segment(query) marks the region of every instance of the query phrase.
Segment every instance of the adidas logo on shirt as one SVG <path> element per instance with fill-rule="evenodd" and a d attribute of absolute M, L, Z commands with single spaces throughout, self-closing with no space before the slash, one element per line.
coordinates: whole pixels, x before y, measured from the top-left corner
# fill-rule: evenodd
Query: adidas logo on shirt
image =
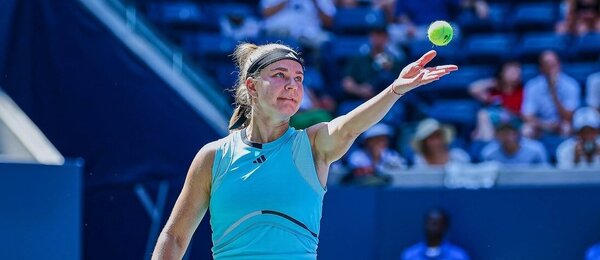
<path fill-rule="evenodd" d="M 261 155 L 261 156 L 254 160 L 253 163 L 258 163 L 258 164 L 262 163 L 266 161 L 266 157 L 263 155 Z"/>

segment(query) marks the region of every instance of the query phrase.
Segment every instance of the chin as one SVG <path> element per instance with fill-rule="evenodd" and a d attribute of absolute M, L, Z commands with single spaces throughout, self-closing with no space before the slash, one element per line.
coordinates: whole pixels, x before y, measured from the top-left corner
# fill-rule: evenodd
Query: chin
<path fill-rule="evenodd" d="M 299 111 L 299 107 L 298 105 L 294 105 L 294 106 L 286 104 L 287 105 L 279 106 L 279 108 L 277 110 L 283 115 L 290 117 L 297 113 Z"/>

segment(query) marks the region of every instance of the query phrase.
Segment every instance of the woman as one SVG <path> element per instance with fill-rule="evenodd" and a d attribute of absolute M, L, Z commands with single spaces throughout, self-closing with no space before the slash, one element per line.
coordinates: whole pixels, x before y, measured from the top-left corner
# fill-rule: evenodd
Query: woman
<path fill-rule="evenodd" d="M 212 251 L 215 259 L 235 258 L 272 259 L 315 259 L 317 247 L 323 197 L 327 180 L 329 165 L 340 158 L 360 134 L 379 121 L 396 101 L 407 92 L 421 85 L 429 83 L 457 69 L 455 65 L 440 66 L 433 68 L 423 67 L 436 56 L 436 51 L 431 51 L 406 67 L 389 87 L 354 110 L 327 123 L 320 123 L 303 130 L 296 130 L 289 127 L 289 118 L 298 111 L 303 93 L 303 64 L 297 53 L 285 45 L 271 44 L 259 46 L 245 43 L 238 46 L 234 54 L 240 71 L 236 92 L 237 106 L 230 122 L 231 133 L 227 137 L 208 144 L 201 148 L 191 164 L 184 186 L 171 215 L 159 238 L 152 259 L 181 259 L 195 230 L 206 212 L 210 208 L 213 245 Z"/>
<path fill-rule="evenodd" d="M 495 133 L 493 125 L 501 121 L 508 121 L 512 118 L 520 119 L 521 115 L 521 107 L 523 100 L 523 94 L 522 71 L 520 63 L 515 61 L 504 63 L 494 78 L 484 79 L 473 82 L 469 88 L 471 95 L 486 106 L 478 112 L 477 121 L 477 126 L 474 132 L 473 140 L 489 141 L 494 139 Z"/>
<path fill-rule="evenodd" d="M 412 144 L 413 148 L 416 152 L 414 159 L 414 167 L 419 168 L 431 168 L 442 167 L 449 163 L 470 163 L 470 156 L 463 150 L 459 148 L 450 148 L 449 146 L 453 138 L 453 130 L 446 126 L 444 126 L 436 120 L 431 118 L 427 118 L 419 122 Z"/>

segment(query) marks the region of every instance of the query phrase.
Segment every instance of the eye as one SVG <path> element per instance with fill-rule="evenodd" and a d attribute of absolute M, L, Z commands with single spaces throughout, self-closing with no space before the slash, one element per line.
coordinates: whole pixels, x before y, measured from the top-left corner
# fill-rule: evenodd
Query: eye
<path fill-rule="evenodd" d="M 301 76 L 297 76 L 296 78 L 295 76 L 295 80 L 298 82 L 302 83 L 303 79 Z"/>
<path fill-rule="evenodd" d="M 285 78 L 285 75 L 281 72 L 277 73 L 273 76 L 275 77 L 280 78 Z"/>

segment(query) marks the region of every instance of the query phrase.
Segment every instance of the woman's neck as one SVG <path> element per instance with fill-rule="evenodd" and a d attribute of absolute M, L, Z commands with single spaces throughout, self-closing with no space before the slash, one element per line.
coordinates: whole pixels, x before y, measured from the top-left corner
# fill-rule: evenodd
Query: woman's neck
<path fill-rule="evenodd" d="M 260 143 L 266 143 L 271 142 L 282 136 L 289 128 L 289 121 L 284 121 L 274 122 L 269 120 L 259 119 L 256 117 L 252 117 L 249 124 L 247 128 L 241 131 L 246 131 L 246 135 L 248 139 L 253 142 Z"/>

